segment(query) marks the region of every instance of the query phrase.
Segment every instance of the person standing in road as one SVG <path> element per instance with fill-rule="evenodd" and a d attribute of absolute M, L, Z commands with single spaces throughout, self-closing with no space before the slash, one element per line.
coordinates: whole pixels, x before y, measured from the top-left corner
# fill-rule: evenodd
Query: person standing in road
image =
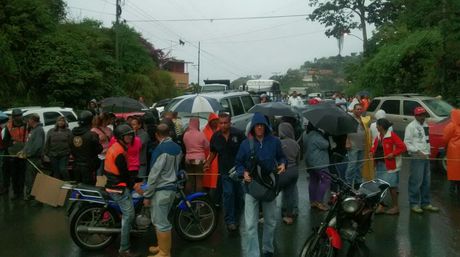
<path fill-rule="evenodd" d="M 287 170 L 279 176 L 279 186 L 282 193 L 282 205 L 284 209 L 282 214 L 283 218 L 283 222 L 289 225 L 293 224 L 296 214 L 295 212 L 298 206 L 298 193 L 297 184 L 299 173 L 298 162 L 300 158 L 300 147 L 296 140 L 293 126 L 287 122 L 282 122 L 278 127 L 278 134 L 280 138 L 283 152 L 288 160 Z"/>
<path fill-rule="evenodd" d="M 134 116 L 130 124 L 134 131 L 137 138 L 138 137 L 139 138 L 141 143 L 141 147 L 139 155 L 139 165 L 140 163 L 139 169 L 138 176 L 146 180 L 147 175 L 147 166 L 148 168 L 147 157 L 148 149 L 150 142 L 150 137 L 144 129 L 143 127 L 143 123 L 141 118 L 137 116 Z"/>
<path fill-rule="evenodd" d="M 368 156 L 368 153 L 365 154 L 365 150 L 369 135 L 369 132 L 367 127 L 363 120 L 362 116 L 363 109 L 361 104 L 358 103 L 354 105 L 352 116 L 358 123 L 358 128 L 356 133 L 352 133 L 348 134 L 346 145 L 348 152 L 348 161 L 349 161 L 345 176 L 347 183 L 356 187 L 362 182 L 362 178 L 361 169 L 362 169 L 364 156 Z"/>
<path fill-rule="evenodd" d="M 293 107 L 303 107 L 304 105 L 304 104 L 300 95 L 298 95 L 296 91 L 293 91 L 292 95 L 289 97 L 288 104 L 292 106 Z"/>
<path fill-rule="evenodd" d="M 69 174 L 67 169 L 70 151 L 69 141 L 72 135 L 64 115 L 57 118 L 55 127 L 47 132 L 44 150 L 44 156 L 50 159 L 52 172 L 52 176 L 58 179 L 61 179 L 66 181 L 69 180 Z"/>
<path fill-rule="evenodd" d="M 100 165 L 97 172 L 97 175 L 102 175 L 102 174 L 104 170 L 104 166 L 103 168 L 106 153 L 109 147 L 109 142 L 112 136 L 112 130 L 108 127 L 110 120 L 110 116 L 106 113 L 102 113 L 100 114 L 95 116 L 93 120 L 93 125 L 91 131 L 97 134 L 99 139 L 99 143 L 101 144 L 103 149 L 102 152 L 97 156 L 100 160 Z"/>
<path fill-rule="evenodd" d="M 341 92 L 337 92 L 336 94 L 335 101 L 335 105 L 340 108 L 344 111 L 346 112 L 347 110 L 347 100 L 344 98 L 342 93 Z"/>
<path fill-rule="evenodd" d="M 313 126 L 312 123 L 308 123 L 307 128 L 307 134 L 304 139 L 305 151 L 305 161 L 306 165 L 309 169 L 310 178 L 309 179 L 309 190 L 310 204 L 312 209 L 315 208 L 322 211 L 327 211 L 328 207 L 323 203 L 325 194 L 330 187 L 331 179 L 328 173 L 329 169 L 328 165 L 330 164 L 329 155 L 329 150 L 330 146 L 329 141 L 323 132 Z"/>
<path fill-rule="evenodd" d="M 170 257 L 172 238 L 171 232 L 172 226 L 168 218 L 168 215 L 175 199 L 176 193 L 176 173 L 179 169 L 180 164 L 182 157 L 182 152 L 181 148 L 177 143 L 173 142 L 169 135 L 170 129 L 166 124 L 161 124 L 157 126 L 156 137 L 159 143 L 152 154 L 152 164 L 147 183 L 149 188 L 143 193 L 144 199 L 144 206 L 151 206 L 151 216 L 152 222 L 155 228 L 158 242 L 158 246 L 153 246 L 149 248 L 149 252 L 156 255 L 148 257 Z"/>
<path fill-rule="evenodd" d="M 239 220 L 243 205 L 243 192 L 241 183 L 233 180 L 229 175 L 229 171 L 235 166 L 235 158 L 241 143 L 245 138 L 243 132 L 231 126 L 231 116 L 227 113 L 221 113 L 219 116 L 219 130 L 211 137 L 210 148 L 211 153 L 206 162 L 204 169 L 209 169 L 210 165 L 217 155 L 218 159 L 218 167 L 220 176 L 220 180 L 223 190 L 223 196 L 224 218 L 227 228 L 231 232 L 235 232 L 238 230 Z"/>
<path fill-rule="evenodd" d="M 27 122 L 30 130 L 27 141 L 24 146 L 23 150 L 17 153 L 19 158 L 27 159 L 36 165 L 40 164 L 43 151 L 45 139 L 45 135 L 42 124 L 40 122 L 40 118 L 38 114 L 32 113 L 29 117 Z M 38 172 L 32 164 L 28 162 L 26 166 L 25 182 L 26 192 L 24 199 L 27 201 L 32 199 L 31 193 L 33 184 L 35 180 L 36 174 Z"/>
<path fill-rule="evenodd" d="M 402 140 L 395 133 L 390 130 L 392 123 L 386 119 L 382 118 L 377 120 L 377 127 L 379 134 L 374 140 L 373 146 L 371 150 L 370 157 L 375 159 L 376 173 L 376 177 L 385 181 L 390 185 L 390 193 L 392 201 L 392 208 L 388 209 L 385 213 L 391 215 L 399 214 L 398 188 L 399 184 L 399 172 L 402 164 L 402 160 L 400 155 L 406 151 L 406 147 Z M 380 204 L 376 211 L 376 214 L 383 213 L 385 208 Z"/>
<path fill-rule="evenodd" d="M 435 212 L 439 211 L 439 207 L 434 207 L 431 203 L 430 190 L 431 176 L 429 155 L 431 150 L 429 140 L 429 128 L 426 122 L 427 112 L 423 107 L 415 107 L 414 112 L 415 120 L 408 124 L 405 130 L 404 142 L 412 159 L 410 162 L 409 190 L 409 200 L 412 211 L 416 213 L 422 213 L 425 211 L 430 211 Z"/>
<path fill-rule="evenodd" d="M 72 169 L 73 175 L 73 179 L 79 182 L 90 185 L 95 185 L 96 181 L 96 171 L 100 165 L 100 161 L 98 155 L 102 152 L 103 148 L 99 141 L 98 135 L 91 131 L 91 127 L 93 116 L 90 111 L 82 111 L 79 116 L 79 126 L 72 130 L 72 135 L 70 139 L 70 145 L 71 153 L 74 159 Z"/>
<path fill-rule="evenodd" d="M 286 172 L 287 161 L 282 149 L 281 141 L 277 138 L 271 135 L 271 129 L 265 117 L 260 113 L 255 113 L 252 119 L 250 133 L 253 137 L 242 142 L 235 160 L 236 167 L 238 174 L 243 177 L 245 183 L 250 183 L 253 179 L 250 171 L 260 168 L 262 175 L 269 175 L 273 172 L 280 174 Z M 276 204 L 277 198 L 270 201 L 260 201 L 256 199 L 246 190 L 245 198 L 244 219 L 245 224 L 244 226 L 245 232 L 242 241 L 244 256 L 249 257 L 256 257 L 261 256 L 260 253 L 258 232 L 259 206 L 261 205 L 264 218 L 263 227 L 263 244 L 262 249 L 264 257 L 270 257 L 274 256 L 274 234 L 277 223 L 277 219 L 280 215 L 280 208 Z M 256 161 L 254 162 L 252 157 L 253 153 Z"/>
<path fill-rule="evenodd" d="M 104 172 L 107 177 L 107 183 L 105 187 L 107 191 L 120 208 L 122 213 L 121 232 L 121 236 L 119 252 L 119 257 L 136 257 L 140 255 L 130 252 L 130 232 L 135 216 L 135 212 L 131 194 L 131 189 L 133 188 L 135 180 L 133 174 L 128 169 L 126 157 L 127 148 L 132 142 L 134 138 L 134 132 L 130 126 L 126 124 L 122 124 L 115 128 L 114 135 L 116 142 L 110 146 L 106 153 L 106 157 L 104 161 Z"/>
<path fill-rule="evenodd" d="M 218 200 L 220 194 L 217 193 L 218 181 L 218 160 L 214 159 L 211 163 L 208 170 L 204 170 L 206 174 L 203 177 L 202 183 L 204 188 L 208 190 L 215 204 L 221 202 Z M 207 141 L 210 143 L 211 139 L 214 134 L 219 128 L 219 116 L 214 113 L 210 113 L 208 117 L 208 122 L 203 131 Z M 206 161 L 209 157 L 210 153 L 210 148 L 205 153 Z"/>
<path fill-rule="evenodd" d="M 443 139 L 447 147 L 447 177 L 450 182 L 451 180 L 451 192 L 453 193 L 460 194 L 460 109 L 453 109 L 451 112 L 451 120 L 449 124 L 444 128 L 444 132 Z"/>
<path fill-rule="evenodd" d="M 187 184 L 185 189 L 186 193 L 196 192 L 200 192 L 202 189 L 202 183 L 203 175 L 196 175 L 203 173 L 203 168 L 205 161 L 206 157 L 205 153 L 209 150 L 209 142 L 199 128 L 199 117 L 191 117 L 189 121 L 189 126 L 185 132 L 183 136 L 183 142 L 186 150 L 185 160 L 185 164 L 187 172 L 195 175 L 189 176 L 189 180 Z"/>
<path fill-rule="evenodd" d="M 18 152 L 23 149 L 28 136 L 28 132 L 27 125 L 23 118 L 23 113 L 21 109 L 13 109 L 11 117 L 7 124 L 3 134 L 3 141 L 9 155 L 17 156 Z M 26 165 L 26 160 L 16 157 L 6 157 L 5 160 L 6 168 L 5 166 L 4 187 L 8 190 L 11 181 L 13 186 L 13 195 L 10 196 L 12 200 L 24 197 L 24 185 Z"/>

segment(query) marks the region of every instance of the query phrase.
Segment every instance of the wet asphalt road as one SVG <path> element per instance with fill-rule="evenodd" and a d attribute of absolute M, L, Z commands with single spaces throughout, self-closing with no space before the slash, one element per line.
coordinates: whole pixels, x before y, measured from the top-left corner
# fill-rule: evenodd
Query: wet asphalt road
<path fill-rule="evenodd" d="M 434 172 L 432 176 L 432 201 L 434 205 L 441 207 L 441 211 L 437 213 L 414 214 L 410 212 L 408 203 L 407 190 L 408 164 L 404 164 L 401 175 L 400 190 L 400 201 L 401 213 L 397 216 L 380 215 L 375 217 L 373 232 L 367 236 L 367 244 L 373 257 L 451 257 L 460 256 L 460 198 L 449 195 L 449 186 L 444 175 Z M 64 208 L 55 208 L 46 206 L 36 207 L 22 200 L 12 201 L 6 196 L 0 196 L 0 257 L 82 257 L 117 256 L 118 240 L 104 251 L 94 252 L 86 252 L 79 249 L 73 242 L 69 234 L 68 223 Z M 295 224 L 290 226 L 280 223 L 277 229 L 276 248 L 276 256 L 297 256 L 303 243 L 311 231 L 311 227 L 319 223 L 323 214 L 314 210 L 310 211 L 309 207 L 306 174 L 302 173 L 299 182 L 299 216 Z M 202 242 L 185 242 L 174 235 L 172 257 L 209 257 L 220 256 L 237 257 L 242 256 L 239 236 L 229 235 L 221 221 L 212 237 Z M 132 249 L 147 256 L 147 248 L 155 241 L 153 232 L 136 237 L 132 237 Z"/>

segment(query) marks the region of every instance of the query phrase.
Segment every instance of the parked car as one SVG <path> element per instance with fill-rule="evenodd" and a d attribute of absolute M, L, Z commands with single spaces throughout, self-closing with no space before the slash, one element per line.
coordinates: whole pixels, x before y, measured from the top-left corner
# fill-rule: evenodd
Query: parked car
<path fill-rule="evenodd" d="M 434 161 L 432 167 L 442 171 L 446 171 L 445 148 L 442 141 L 442 135 L 444 127 L 448 124 L 449 118 L 448 118 L 453 108 L 450 104 L 440 99 L 432 97 L 415 94 L 401 94 L 374 98 L 371 103 L 367 111 L 368 114 L 373 116 L 375 112 L 381 109 L 385 111 L 387 119 L 393 123 L 393 127 L 396 133 L 403 137 L 406 126 L 414 119 L 413 110 L 417 107 L 421 106 L 427 110 L 428 114 L 427 121 L 430 127 L 431 158 L 440 158 L 445 160 L 439 161 Z"/>
<path fill-rule="evenodd" d="M 216 99 L 220 103 L 222 108 L 219 112 L 228 112 L 232 117 L 232 126 L 233 126 L 243 131 L 245 131 L 247 124 L 251 121 L 253 114 L 247 112 L 253 105 L 254 107 L 254 102 L 251 96 L 248 92 L 234 91 L 227 91 L 223 92 L 216 92 L 199 94 L 201 95 Z M 172 99 L 170 103 L 165 107 L 165 111 L 170 111 L 179 101 L 195 95 L 184 95 Z M 190 116 L 190 114 L 184 113 L 179 113 L 185 128 L 188 123 L 188 119 Z M 207 114 L 200 114 L 200 127 L 202 128 L 206 125 L 207 121 Z"/>
<path fill-rule="evenodd" d="M 28 116 L 33 113 L 37 113 L 40 117 L 40 121 L 43 125 L 44 131 L 46 133 L 55 126 L 57 117 L 64 116 L 69 124 L 69 128 L 72 129 L 78 125 L 78 119 L 76 114 L 72 108 L 58 107 L 47 107 L 34 106 L 30 107 L 17 107 L 22 110 L 24 118 L 27 120 Z M 13 108 L 4 112 L 8 115 L 10 115 Z"/>
<path fill-rule="evenodd" d="M 387 119 L 393 123 L 394 130 L 398 133 L 403 133 L 406 127 L 414 118 L 413 112 L 415 108 L 420 106 L 426 109 L 428 113 L 427 123 L 431 123 L 438 122 L 448 117 L 453 107 L 448 103 L 440 99 L 432 97 L 415 94 L 401 94 L 399 95 L 394 95 L 374 98 L 371 103 L 367 111 L 368 114 L 373 116 L 375 112 L 381 109 L 385 111 Z"/>

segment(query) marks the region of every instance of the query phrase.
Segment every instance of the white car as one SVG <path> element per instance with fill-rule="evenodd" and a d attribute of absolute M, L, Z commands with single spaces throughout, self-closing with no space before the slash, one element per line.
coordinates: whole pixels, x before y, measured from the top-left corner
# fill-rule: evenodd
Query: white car
<path fill-rule="evenodd" d="M 27 120 L 28 116 L 33 113 L 37 113 L 40 117 L 40 121 L 43 125 L 44 130 L 46 134 L 50 129 L 54 128 L 56 123 L 56 119 L 60 116 L 64 116 L 69 124 L 69 129 L 73 129 L 73 128 L 78 126 L 78 119 L 76 114 L 72 108 L 54 107 L 45 107 L 33 106 L 31 107 L 18 107 L 19 110 L 20 108 L 23 112 L 24 119 Z M 11 115 L 12 108 L 4 112 L 6 115 Z"/>

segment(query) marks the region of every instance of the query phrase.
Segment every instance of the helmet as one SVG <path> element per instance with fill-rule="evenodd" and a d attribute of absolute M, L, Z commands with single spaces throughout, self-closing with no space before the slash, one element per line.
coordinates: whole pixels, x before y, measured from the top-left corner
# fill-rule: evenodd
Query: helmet
<path fill-rule="evenodd" d="M 83 126 L 92 124 L 93 116 L 92 112 L 88 111 L 82 111 L 79 116 L 78 123 Z"/>
<path fill-rule="evenodd" d="M 127 124 L 122 124 L 118 126 L 117 126 L 114 131 L 114 135 L 117 140 L 122 140 L 124 135 L 130 135 L 134 136 L 134 130 Z"/>

